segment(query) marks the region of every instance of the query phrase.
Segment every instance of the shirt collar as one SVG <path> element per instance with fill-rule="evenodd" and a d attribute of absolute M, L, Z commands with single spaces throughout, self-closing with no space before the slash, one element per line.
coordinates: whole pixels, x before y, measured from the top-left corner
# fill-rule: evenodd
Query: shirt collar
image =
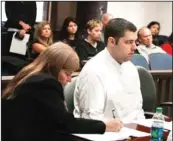
<path fill-rule="evenodd" d="M 124 63 L 120 64 L 112 57 L 107 48 L 107 46 L 104 50 L 106 57 L 110 64 L 116 68 L 117 69 L 119 69 L 117 70 L 121 72 L 122 68 L 122 64 Z"/>
<path fill-rule="evenodd" d="M 96 44 L 91 44 L 88 40 L 87 38 L 83 39 L 90 44 L 92 45 L 92 47 L 96 48 L 97 46 L 97 42 L 94 43 Z"/>
<path fill-rule="evenodd" d="M 145 50 L 150 48 L 150 49 L 155 48 L 157 47 L 153 44 L 152 43 L 150 47 L 146 47 L 146 45 L 142 44 L 141 43 L 138 47 L 138 48 L 143 49 Z"/>

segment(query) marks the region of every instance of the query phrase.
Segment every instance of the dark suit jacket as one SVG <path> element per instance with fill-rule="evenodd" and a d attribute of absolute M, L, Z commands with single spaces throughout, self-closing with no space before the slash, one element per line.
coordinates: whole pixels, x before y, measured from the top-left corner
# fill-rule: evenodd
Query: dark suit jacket
<path fill-rule="evenodd" d="M 97 47 L 95 48 L 89 43 L 83 39 L 84 40 L 82 40 L 79 42 L 77 42 L 76 47 L 76 51 L 80 59 L 80 61 L 87 60 L 88 60 L 88 57 L 93 57 L 101 51 L 104 50 L 105 46 L 106 46 L 103 42 L 99 41 L 97 41 Z"/>
<path fill-rule="evenodd" d="M 12 140 L 23 141 L 31 141 L 35 140 L 40 141 L 40 140 L 49 141 L 53 141 L 59 139 L 58 133 L 100 133 L 100 134 L 105 132 L 105 125 L 102 121 L 82 119 L 78 119 L 74 118 L 73 114 L 68 112 L 64 104 L 64 100 L 63 89 L 60 83 L 53 77 L 45 73 L 39 73 L 28 78 L 21 84 L 15 89 L 14 94 L 17 96 L 12 100 L 2 101 L 2 138 L 11 137 L 6 140 L 14 141 Z"/>
<path fill-rule="evenodd" d="M 29 24 L 32 28 L 35 23 L 36 17 L 36 10 L 37 10 L 36 6 L 36 2 L 32 1 L 22 1 L 24 2 L 18 1 L 8 1 L 10 2 L 5 2 L 5 12 L 6 10 L 7 21 L 5 25 L 8 29 L 8 27 L 14 28 L 21 29 L 23 28 L 19 25 L 19 22 L 20 20 L 26 23 L 27 24 Z"/>

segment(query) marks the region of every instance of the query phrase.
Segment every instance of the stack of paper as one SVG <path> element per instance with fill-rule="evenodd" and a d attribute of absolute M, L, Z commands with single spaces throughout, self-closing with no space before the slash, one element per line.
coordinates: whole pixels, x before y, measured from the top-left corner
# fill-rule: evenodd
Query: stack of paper
<path fill-rule="evenodd" d="M 120 140 L 126 139 L 130 137 L 130 136 L 137 137 L 141 137 L 150 136 L 150 134 L 148 133 L 143 132 L 128 128 L 124 127 L 118 132 L 106 132 L 103 134 L 74 134 L 72 135 L 87 139 L 95 141 L 105 141 Z"/>

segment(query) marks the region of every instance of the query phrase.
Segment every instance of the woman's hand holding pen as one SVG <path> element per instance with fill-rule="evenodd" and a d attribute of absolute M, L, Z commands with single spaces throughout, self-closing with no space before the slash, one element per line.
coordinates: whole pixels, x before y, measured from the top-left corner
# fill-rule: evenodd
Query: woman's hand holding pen
<path fill-rule="evenodd" d="M 106 129 L 107 132 L 116 132 L 120 131 L 120 130 L 123 126 L 123 125 L 120 119 L 116 118 L 114 119 L 112 119 L 105 121 Z"/>

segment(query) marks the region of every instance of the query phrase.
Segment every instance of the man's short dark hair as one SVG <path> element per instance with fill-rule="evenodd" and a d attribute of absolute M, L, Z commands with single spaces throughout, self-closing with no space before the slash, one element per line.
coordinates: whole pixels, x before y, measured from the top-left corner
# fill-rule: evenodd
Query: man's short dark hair
<path fill-rule="evenodd" d="M 119 38 L 123 37 L 126 31 L 129 31 L 136 32 L 137 30 L 136 26 L 132 23 L 131 22 L 121 18 L 113 18 L 115 19 L 111 19 L 108 23 L 105 28 L 104 36 L 105 42 L 107 45 L 108 38 L 111 37 L 115 38 L 117 39 L 116 44 L 118 43 Z"/>

